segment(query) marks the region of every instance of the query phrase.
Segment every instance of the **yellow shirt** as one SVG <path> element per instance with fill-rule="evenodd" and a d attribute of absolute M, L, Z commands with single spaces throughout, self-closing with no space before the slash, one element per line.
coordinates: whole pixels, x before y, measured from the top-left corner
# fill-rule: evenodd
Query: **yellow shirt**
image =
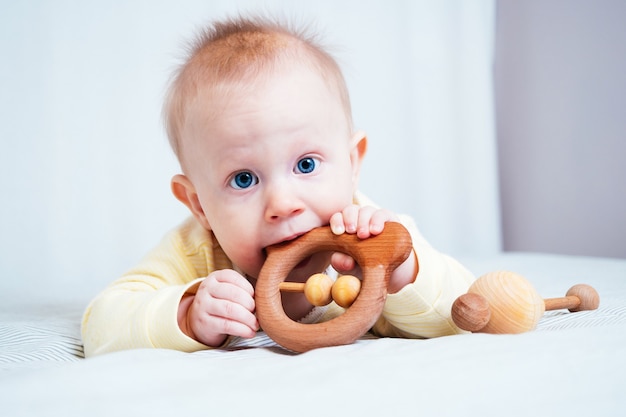
<path fill-rule="evenodd" d="M 202 279 L 214 270 L 233 269 L 233 265 L 211 233 L 207 231 L 193 218 L 189 218 L 181 225 L 168 234 L 140 263 L 114 282 L 94 299 L 86 309 L 82 322 L 82 335 L 86 357 L 130 348 L 165 348 L 190 352 L 210 348 L 186 336 L 178 326 L 177 317 L 179 302 L 185 293 L 194 293 Z M 425 241 L 410 218 L 401 215 L 401 222 L 410 232 L 419 264 L 419 272 L 416 280 L 397 293 L 388 295 L 382 314 L 372 330 L 376 335 L 415 338 L 443 336 L 463 332 L 453 324 L 450 315 L 451 305 L 458 296 L 466 292 L 475 277 L 454 259 L 435 250 Z M 340 313 L 339 307 L 329 308 L 320 320 L 327 320 Z M 360 205 L 374 205 L 360 194 L 355 199 Z"/>

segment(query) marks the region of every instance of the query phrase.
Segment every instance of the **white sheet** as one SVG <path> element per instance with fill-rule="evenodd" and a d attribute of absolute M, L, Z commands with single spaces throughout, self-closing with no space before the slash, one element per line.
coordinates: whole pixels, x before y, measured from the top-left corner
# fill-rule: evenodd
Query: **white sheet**
<path fill-rule="evenodd" d="M 550 312 L 545 315 L 536 331 L 518 335 L 465 335 L 426 340 L 378 339 L 361 340 L 350 346 L 327 348 L 296 355 L 276 347 L 205 351 L 191 354 L 162 350 L 141 350 L 121 352 L 85 360 L 72 348 L 78 328 L 79 309 L 75 306 L 59 310 L 43 309 L 40 315 L 4 311 L 0 317 L 0 325 L 30 321 L 51 332 L 38 340 L 42 348 L 47 345 L 64 346 L 70 350 L 56 358 L 26 360 L 0 346 L 0 416 L 39 415 L 215 415 L 340 415 L 456 415 L 588 415 L 599 416 L 624 415 L 626 405 L 626 261 L 562 256 L 515 254 L 489 259 L 463 259 L 476 274 L 496 269 L 510 269 L 521 273 L 531 280 L 544 297 L 559 297 L 573 284 L 585 282 L 594 286 L 601 295 L 600 310 L 582 313 Z"/>

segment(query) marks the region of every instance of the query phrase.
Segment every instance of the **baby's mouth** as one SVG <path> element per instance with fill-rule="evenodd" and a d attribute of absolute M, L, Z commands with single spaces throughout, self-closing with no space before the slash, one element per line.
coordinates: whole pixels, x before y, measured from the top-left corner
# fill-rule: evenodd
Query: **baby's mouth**
<path fill-rule="evenodd" d="M 268 254 L 272 246 L 279 246 L 281 247 L 287 245 L 296 240 L 306 233 L 299 233 L 288 237 L 281 241 L 267 246 L 261 250 L 264 263 L 267 260 Z M 309 264 L 313 256 L 314 255 L 309 255 L 300 261 L 292 270 L 300 269 L 303 268 Z"/>
<path fill-rule="evenodd" d="M 284 246 L 292 242 L 302 236 L 305 233 L 299 233 L 301 234 L 296 234 L 292 236 L 286 238 L 278 242 L 271 244 L 270 244 L 262 249 L 263 254 L 266 258 L 268 253 L 268 248 L 272 247 L 273 246 Z"/>
<path fill-rule="evenodd" d="M 309 255 L 300 261 L 293 269 L 299 269 L 304 267 L 308 265 L 311 260 L 313 256 L 314 255 Z M 262 255 L 265 263 L 265 260 L 266 262 L 268 256 L 268 252 L 267 248 L 263 248 L 262 251 Z"/>

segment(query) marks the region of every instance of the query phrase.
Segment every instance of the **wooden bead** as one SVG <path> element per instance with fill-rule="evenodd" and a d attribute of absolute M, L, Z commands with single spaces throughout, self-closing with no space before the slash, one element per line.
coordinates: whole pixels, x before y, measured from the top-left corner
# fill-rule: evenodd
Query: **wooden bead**
<path fill-rule="evenodd" d="M 339 305 L 344 308 L 350 307 L 360 293 L 361 281 L 356 277 L 349 275 L 340 276 L 334 283 L 330 277 L 323 273 L 319 273 L 311 276 L 305 283 L 289 282 L 282 282 L 279 286 L 280 290 L 286 292 L 304 292 L 305 296 L 310 303 L 315 306 L 323 306 L 328 305 L 333 300 Z"/>
<path fill-rule="evenodd" d="M 452 306 L 452 318 L 456 325 L 461 329 L 472 332 L 475 332 L 479 331 L 485 327 L 489 321 L 491 317 L 489 302 L 481 295 L 473 293 L 467 293 L 457 298 Z"/>
<path fill-rule="evenodd" d="M 327 274 L 319 273 L 311 276 L 306 282 L 304 289 L 305 296 L 310 303 L 315 306 L 324 306 L 329 304 L 332 300 L 331 290 L 333 286 L 333 281 Z"/>
<path fill-rule="evenodd" d="M 599 295 L 596 290 L 592 287 L 588 285 L 584 284 L 577 284 L 568 290 L 565 297 L 576 296 L 580 301 L 579 305 L 574 307 L 569 308 L 569 312 L 574 312 L 590 310 L 596 310 L 599 306 Z"/>
<path fill-rule="evenodd" d="M 350 307 L 359 294 L 361 286 L 361 282 L 358 278 L 351 275 L 340 275 L 332 286 L 332 299 L 340 306 L 344 308 Z"/>
<path fill-rule="evenodd" d="M 481 331 L 486 333 L 501 334 L 510 334 L 521 333 L 532 330 L 536 327 L 545 310 L 545 302 L 532 286 L 529 281 L 520 275 L 513 272 L 503 271 L 497 271 L 488 273 L 480 277 L 473 283 L 468 292 L 481 295 L 488 301 L 491 311 L 491 318 Z"/>

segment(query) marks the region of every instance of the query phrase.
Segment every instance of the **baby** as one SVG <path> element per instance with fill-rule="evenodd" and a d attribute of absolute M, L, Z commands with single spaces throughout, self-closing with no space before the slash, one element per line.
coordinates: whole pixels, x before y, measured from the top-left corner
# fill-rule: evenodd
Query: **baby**
<path fill-rule="evenodd" d="M 268 246 L 292 240 L 318 226 L 330 225 L 334 234 L 355 234 L 362 240 L 381 233 L 388 221 L 402 222 L 411 232 L 415 251 L 390 277 L 388 300 L 372 332 L 381 336 L 432 337 L 461 332 L 450 319 L 451 302 L 468 288 L 474 277 L 453 259 L 436 251 L 422 238 L 412 220 L 375 206 L 357 191 L 360 168 L 367 146 L 366 134 L 353 128 L 348 90 L 337 62 L 308 35 L 267 18 L 238 18 L 217 22 L 198 37 L 187 59 L 173 78 L 164 108 L 168 136 L 183 173 L 173 177 L 171 185 L 174 196 L 188 207 L 193 216 L 171 232 L 141 263 L 112 284 L 93 300 L 83 316 L 82 333 L 86 356 L 130 348 L 154 347 L 189 351 L 226 346 L 233 337 L 252 338 L 260 328 L 255 315 L 254 287 Z M 332 266 L 337 272 L 359 274 L 359 269 L 352 258 L 342 253 L 317 253 L 299 264 L 289 275 L 288 281 L 304 282 L 308 277 Z M 282 300 L 286 314 L 294 320 L 313 321 L 329 320 L 342 312 L 337 305 L 315 309 L 302 294 L 284 294 Z"/>

